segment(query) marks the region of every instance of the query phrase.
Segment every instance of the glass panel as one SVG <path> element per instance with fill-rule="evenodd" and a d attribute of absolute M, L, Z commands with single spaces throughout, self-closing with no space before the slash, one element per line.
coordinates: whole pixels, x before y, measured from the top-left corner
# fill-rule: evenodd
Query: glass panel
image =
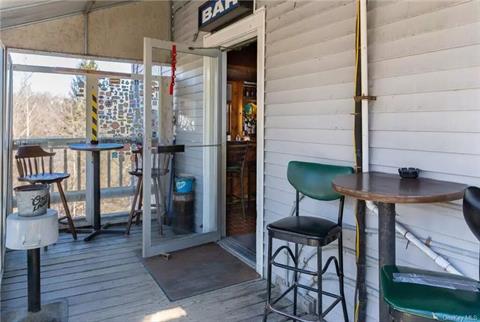
<path fill-rule="evenodd" d="M 217 215 L 216 209 L 209 206 L 209 195 L 206 194 L 205 187 L 209 190 L 215 190 L 217 186 L 216 180 L 209 179 L 206 161 L 209 154 L 218 152 L 220 148 L 209 137 L 205 131 L 211 131 L 216 123 L 212 123 L 211 128 L 206 129 L 204 125 L 207 114 L 213 108 L 204 104 L 205 95 L 204 90 L 204 57 L 196 55 L 177 53 L 175 69 L 171 66 L 171 50 L 153 49 L 152 57 L 163 58 L 166 66 L 162 68 L 159 84 L 160 94 L 158 106 L 159 119 L 158 126 L 152 126 L 152 138 L 154 148 L 152 155 L 152 178 L 149 182 L 151 187 L 152 220 L 151 225 L 151 245 L 153 249 L 158 249 L 164 246 L 168 249 L 176 249 L 188 247 L 188 240 L 193 240 L 191 237 L 217 231 L 216 221 Z M 181 152 L 163 152 L 161 147 L 184 148 Z M 175 70 L 174 79 L 173 93 L 169 93 L 172 79 L 172 70 Z M 157 97 L 153 96 L 152 101 L 152 106 L 155 110 Z M 157 141 L 155 135 L 156 129 L 160 135 Z M 167 247 L 176 243 L 177 246 Z"/>
<path fill-rule="evenodd" d="M 99 137 L 104 141 L 112 141 L 125 144 L 125 149 L 117 151 L 108 151 L 101 154 L 101 168 L 105 171 L 101 177 L 101 188 L 114 188 L 123 193 L 124 197 L 102 200 L 102 213 L 116 213 L 129 211 L 133 200 L 132 195 L 136 182 L 136 177 L 131 175 L 130 171 L 135 167 L 133 152 L 142 141 L 144 130 L 143 123 L 144 119 L 143 92 L 143 80 L 124 78 L 109 77 L 98 79 L 98 105 Z M 152 81 L 152 101 L 153 105 L 152 118 L 153 136 L 158 139 L 158 111 L 159 81 Z M 133 72 L 139 72 L 138 67 L 134 65 Z"/>

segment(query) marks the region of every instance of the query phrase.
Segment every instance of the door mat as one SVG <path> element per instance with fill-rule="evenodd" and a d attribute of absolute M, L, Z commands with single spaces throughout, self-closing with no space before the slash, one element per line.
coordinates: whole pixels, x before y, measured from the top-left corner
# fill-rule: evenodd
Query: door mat
<path fill-rule="evenodd" d="M 203 245 L 171 253 L 170 259 L 168 260 L 161 256 L 157 256 L 141 259 L 143 264 L 170 300 L 175 301 L 251 280 L 259 278 L 259 275 L 250 267 L 234 256 L 229 253 L 218 245 L 213 243 Z"/>

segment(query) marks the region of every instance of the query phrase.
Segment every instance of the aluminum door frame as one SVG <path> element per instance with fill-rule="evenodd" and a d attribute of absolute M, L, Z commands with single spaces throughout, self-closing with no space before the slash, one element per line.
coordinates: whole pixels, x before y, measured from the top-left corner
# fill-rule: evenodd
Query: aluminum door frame
<path fill-rule="evenodd" d="M 152 104 L 151 100 L 152 90 L 151 86 L 146 86 L 152 82 L 152 50 L 157 49 L 170 51 L 173 45 L 177 46 L 176 51 L 180 53 L 204 56 L 203 90 L 204 94 L 204 107 L 210 106 L 214 109 L 205 114 L 208 126 L 204 126 L 204 140 L 213 140 L 213 144 L 208 144 L 219 148 L 204 152 L 203 166 L 204 172 L 208 177 L 216 179 L 216 188 L 208 184 L 209 180 L 204 179 L 204 189 L 203 230 L 213 230 L 163 241 L 158 245 L 152 245 L 151 230 L 151 207 L 144 207 L 143 212 L 142 231 L 142 257 L 149 257 L 212 242 L 218 241 L 221 236 L 221 219 L 219 213 L 221 206 L 221 198 L 216 197 L 221 194 L 221 149 L 222 143 L 221 100 L 223 96 L 221 84 L 224 74 L 225 53 L 217 48 L 194 48 L 184 44 L 145 37 L 144 42 L 143 60 L 144 66 L 144 108 L 143 165 L 143 178 L 151 178 L 152 121 Z M 143 205 L 151 205 L 151 185 L 150 180 L 143 180 Z M 159 110 L 163 109 L 160 99 Z M 158 122 L 162 122 L 160 113 Z"/>

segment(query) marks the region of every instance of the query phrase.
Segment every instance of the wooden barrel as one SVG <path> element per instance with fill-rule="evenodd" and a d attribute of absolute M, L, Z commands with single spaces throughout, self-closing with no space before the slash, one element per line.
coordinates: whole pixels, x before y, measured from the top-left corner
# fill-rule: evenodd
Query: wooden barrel
<path fill-rule="evenodd" d="M 177 234 L 186 234 L 194 232 L 194 193 L 173 193 L 173 207 L 174 211 L 173 222 L 173 231 Z"/>

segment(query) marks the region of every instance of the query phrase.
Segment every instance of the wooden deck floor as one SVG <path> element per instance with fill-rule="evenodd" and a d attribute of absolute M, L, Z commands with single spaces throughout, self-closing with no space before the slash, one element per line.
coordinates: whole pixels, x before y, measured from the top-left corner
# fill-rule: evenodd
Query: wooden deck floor
<path fill-rule="evenodd" d="M 69 322 L 119 321 L 125 322 L 146 321 L 260 321 L 265 299 L 265 281 L 259 280 L 244 283 L 175 302 L 170 302 L 159 287 L 140 262 L 138 256 L 141 245 L 141 230 L 136 226 L 129 237 L 118 235 L 103 235 L 88 244 L 80 238 L 74 242 L 69 234 L 61 234 L 58 243 L 50 247 L 47 252 L 42 252 L 42 302 L 49 302 L 65 298 L 68 302 Z M 6 254 L 6 268 L 2 282 L 1 299 L 2 310 L 8 310 L 26 306 L 26 252 L 13 251 Z M 272 316 L 268 321 L 277 321 L 281 319 Z"/>

